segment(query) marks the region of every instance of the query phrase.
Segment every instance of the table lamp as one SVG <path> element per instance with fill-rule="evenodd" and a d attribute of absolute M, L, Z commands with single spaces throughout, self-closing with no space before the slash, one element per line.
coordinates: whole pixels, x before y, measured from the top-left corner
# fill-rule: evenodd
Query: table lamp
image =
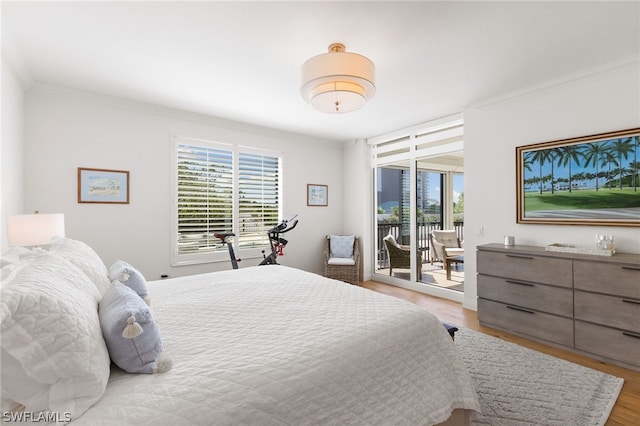
<path fill-rule="evenodd" d="M 16 215 L 8 216 L 7 229 L 8 244 L 10 247 L 19 246 L 33 246 L 37 248 L 42 245 L 51 244 L 55 238 L 63 238 L 65 235 L 64 214 L 39 214 L 36 210 L 35 214 Z"/>

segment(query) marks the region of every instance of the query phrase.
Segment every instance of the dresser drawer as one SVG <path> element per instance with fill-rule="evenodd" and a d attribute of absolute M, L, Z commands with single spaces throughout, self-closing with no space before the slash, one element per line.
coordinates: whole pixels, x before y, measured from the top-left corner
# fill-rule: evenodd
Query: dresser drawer
<path fill-rule="evenodd" d="M 631 333 L 593 324 L 575 321 L 575 348 L 587 352 L 616 360 L 636 366 L 640 366 L 640 333 Z"/>
<path fill-rule="evenodd" d="M 480 298 L 478 301 L 478 317 L 480 322 L 487 325 L 493 325 L 506 330 L 510 330 L 544 340 L 567 346 L 573 346 L 573 319 L 564 318 L 549 314 L 529 310 L 516 306 L 504 304 Z"/>
<path fill-rule="evenodd" d="M 523 254 L 513 254 L 478 250 L 477 255 L 477 271 L 478 273 L 538 283 L 551 284 L 570 288 L 573 286 L 572 275 L 572 261 L 568 259 L 562 259 L 534 256 Z"/>
<path fill-rule="evenodd" d="M 575 288 L 616 295 L 640 299 L 640 266 L 634 265 L 609 264 L 597 262 L 574 261 L 574 278 Z"/>
<path fill-rule="evenodd" d="M 640 333 L 640 300 L 576 291 L 574 296 L 575 310 L 575 318 L 578 319 Z"/>
<path fill-rule="evenodd" d="M 535 310 L 569 317 L 573 317 L 573 291 L 568 288 L 551 286 L 495 277 L 484 275 L 478 275 L 477 280 L 477 286 L 478 296 L 482 298 L 532 309 Z"/>

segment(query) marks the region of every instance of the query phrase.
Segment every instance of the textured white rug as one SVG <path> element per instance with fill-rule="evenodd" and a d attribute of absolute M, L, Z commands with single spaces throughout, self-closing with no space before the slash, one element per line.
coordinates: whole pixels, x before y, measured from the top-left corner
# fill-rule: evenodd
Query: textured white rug
<path fill-rule="evenodd" d="M 482 414 L 473 413 L 472 425 L 490 425 L 511 426 L 522 425 L 569 426 L 604 425 L 609 416 L 623 385 L 623 379 L 588 368 L 468 329 L 460 328 L 455 337 L 455 343 L 473 378 L 482 408 Z"/>

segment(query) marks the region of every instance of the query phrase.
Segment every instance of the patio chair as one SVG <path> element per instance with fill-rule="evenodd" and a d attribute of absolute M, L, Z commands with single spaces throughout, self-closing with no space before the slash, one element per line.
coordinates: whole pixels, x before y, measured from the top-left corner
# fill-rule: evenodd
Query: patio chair
<path fill-rule="evenodd" d="M 464 250 L 455 230 L 435 230 L 430 233 L 431 259 L 431 265 L 436 261 L 442 262 L 443 267 L 446 271 L 448 280 L 451 280 L 451 265 L 454 263 L 464 263 Z"/>
<path fill-rule="evenodd" d="M 408 246 L 398 244 L 394 237 L 392 235 L 388 235 L 383 239 L 389 258 L 389 273 L 391 277 L 394 269 L 410 269 L 410 247 Z M 418 280 L 422 280 L 422 256 L 420 252 L 417 252 L 416 262 L 418 269 Z"/>

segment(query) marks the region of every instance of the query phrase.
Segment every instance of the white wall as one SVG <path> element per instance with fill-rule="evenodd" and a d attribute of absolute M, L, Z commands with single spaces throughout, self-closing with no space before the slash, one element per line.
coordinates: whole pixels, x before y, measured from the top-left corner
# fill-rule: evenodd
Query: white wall
<path fill-rule="evenodd" d="M 592 245 L 595 233 L 613 234 L 618 251 L 640 253 L 640 228 L 618 227 L 516 224 L 515 146 L 556 140 L 631 128 L 640 126 L 640 68 L 637 60 L 619 64 L 605 72 L 601 70 L 572 79 L 508 99 L 487 103 L 483 107 L 465 109 L 465 248 L 465 306 L 475 309 L 477 292 L 475 253 L 476 244 L 501 243 L 504 235 L 514 235 L 517 244 L 544 245 L 555 242 Z M 482 238 L 476 234 L 481 226 L 485 230 Z"/>
<path fill-rule="evenodd" d="M 2 56 L 2 72 L 1 90 L 2 94 L 1 109 L 1 165 L 1 191 L 2 195 L 0 208 L 1 212 L 0 216 L 1 224 L 0 228 L 1 246 L 0 252 L 5 252 L 7 248 L 6 229 L 7 215 L 22 214 L 24 201 L 23 196 L 24 191 L 23 168 L 24 164 L 23 149 L 24 99 L 24 92 L 22 86 L 16 78 L 11 68 Z"/>
<path fill-rule="evenodd" d="M 161 274 L 180 276 L 231 268 L 228 262 L 175 267 L 170 266 L 171 241 L 172 177 L 172 134 L 272 149 L 283 152 L 283 205 L 285 214 L 299 213 L 300 224 L 286 237 L 290 242 L 280 263 L 316 272 L 322 272 L 322 238 L 328 231 L 339 231 L 343 228 L 342 192 L 342 145 L 307 137 L 119 99 L 104 97 L 48 85 L 39 84 L 27 92 L 25 104 L 25 155 L 28 160 L 25 167 L 25 210 L 65 214 L 67 237 L 85 241 L 94 248 L 107 265 L 120 258 L 131 262 L 149 279 L 159 279 Z M 77 167 L 130 170 L 130 205 L 77 204 Z M 307 183 L 325 184 L 329 185 L 329 207 L 306 207 L 306 187 Z M 258 259 L 247 259 L 241 266 L 257 265 Z"/>
<path fill-rule="evenodd" d="M 372 154 L 371 147 L 363 140 L 358 140 L 345 145 L 344 152 L 344 201 L 343 205 L 344 215 L 344 221 L 343 234 L 354 234 L 360 236 L 361 260 L 361 281 L 370 280 L 372 275 L 373 217 L 372 213 L 373 197 L 373 173 L 371 159 Z"/>

